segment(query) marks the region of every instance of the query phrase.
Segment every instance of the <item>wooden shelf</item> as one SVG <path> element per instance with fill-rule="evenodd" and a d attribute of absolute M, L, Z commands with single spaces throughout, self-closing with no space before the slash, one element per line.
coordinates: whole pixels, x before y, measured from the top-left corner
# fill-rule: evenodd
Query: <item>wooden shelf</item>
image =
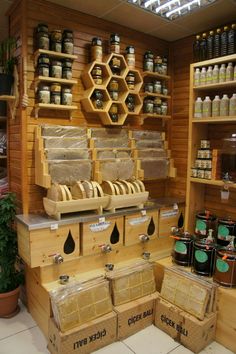
<path fill-rule="evenodd" d="M 221 187 L 225 185 L 226 185 L 230 188 L 234 188 L 235 190 L 236 186 L 236 183 L 227 183 L 222 180 L 211 180 L 196 178 L 191 177 L 190 180 L 190 182 L 203 184 L 217 186 Z"/>
<path fill-rule="evenodd" d="M 75 60 L 79 57 L 76 55 L 74 55 L 63 53 L 47 50 L 42 49 L 38 49 L 34 54 L 35 62 L 35 66 L 37 66 L 38 57 L 42 54 L 45 54 L 51 57 L 62 59 L 68 59 Z"/>
<path fill-rule="evenodd" d="M 234 116 L 226 116 L 222 117 L 217 117 L 199 118 L 194 118 L 192 119 L 192 123 L 201 123 L 209 124 L 207 123 L 218 124 L 222 124 L 226 122 L 229 123 L 236 123 L 236 117 Z"/>
<path fill-rule="evenodd" d="M 78 83 L 78 81 L 76 80 L 71 79 L 71 80 L 59 78 L 47 77 L 42 76 L 38 76 L 35 78 L 35 82 L 36 86 L 39 82 L 45 82 L 56 83 L 54 82 L 60 83 L 64 85 L 74 85 Z"/>
<path fill-rule="evenodd" d="M 203 61 L 199 62 L 197 62 L 191 65 L 194 67 L 194 68 L 199 67 L 211 65 L 224 63 L 234 61 L 236 60 L 236 54 L 231 54 L 233 55 L 229 55 L 213 59 Z"/>
<path fill-rule="evenodd" d="M 208 84 L 209 85 L 195 86 L 193 88 L 194 90 L 198 90 L 198 91 L 202 90 L 217 89 L 228 88 L 236 87 L 236 80 L 232 80 L 234 81 L 228 81 L 220 83 Z"/>
<path fill-rule="evenodd" d="M 144 119 L 149 118 L 153 118 L 167 120 L 171 119 L 171 116 L 169 115 L 161 115 L 149 113 L 145 113 L 141 114 L 141 117 Z"/>
<path fill-rule="evenodd" d="M 144 71 L 142 74 L 143 79 L 145 77 L 151 77 L 159 79 L 170 80 L 171 77 L 168 75 L 164 75 L 154 72 L 148 71 Z"/>
<path fill-rule="evenodd" d="M 15 100 L 17 98 L 15 96 L 9 95 L 0 95 L 0 100 L 3 101 L 11 102 Z"/>
<path fill-rule="evenodd" d="M 51 109 L 65 111 L 69 111 L 70 113 L 70 120 L 71 118 L 71 113 L 73 110 L 77 110 L 78 107 L 76 106 L 62 105 L 50 104 L 46 104 L 40 103 L 35 105 L 35 118 L 38 118 L 38 113 L 40 109 Z"/>
<path fill-rule="evenodd" d="M 165 95 L 157 93 L 154 93 L 144 92 L 139 94 L 141 95 L 139 96 L 144 97 L 150 96 L 153 97 L 157 97 L 165 99 L 171 99 L 171 96 L 169 95 Z"/>

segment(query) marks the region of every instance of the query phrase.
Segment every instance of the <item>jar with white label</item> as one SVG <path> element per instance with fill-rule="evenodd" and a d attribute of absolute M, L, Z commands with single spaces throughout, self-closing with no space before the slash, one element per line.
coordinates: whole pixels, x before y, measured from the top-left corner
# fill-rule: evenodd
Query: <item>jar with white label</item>
<path fill-rule="evenodd" d="M 228 116 L 229 114 L 229 99 L 227 94 L 224 94 L 222 100 L 221 98 L 220 107 L 220 116 Z"/>
<path fill-rule="evenodd" d="M 201 97 L 198 97 L 196 101 L 195 102 L 194 114 L 194 118 L 202 118 L 202 103 L 203 105 Z"/>
<path fill-rule="evenodd" d="M 234 93 L 230 99 L 229 104 L 229 115 L 232 116 L 236 117 L 236 94 Z"/>
<path fill-rule="evenodd" d="M 211 101 L 209 96 L 206 96 L 204 101 L 203 102 L 202 113 L 202 117 L 206 118 L 207 117 L 211 117 Z"/>
<path fill-rule="evenodd" d="M 212 116 L 215 117 L 220 116 L 220 103 L 221 101 L 219 96 L 217 94 L 212 102 Z"/>

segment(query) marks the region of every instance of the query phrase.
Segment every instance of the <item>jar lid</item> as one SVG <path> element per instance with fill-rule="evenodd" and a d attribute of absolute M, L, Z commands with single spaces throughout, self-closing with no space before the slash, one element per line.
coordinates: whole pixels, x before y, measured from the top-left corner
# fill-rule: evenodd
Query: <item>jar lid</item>
<path fill-rule="evenodd" d="M 98 37 L 94 37 L 92 40 L 92 45 L 100 45 L 101 46 L 102 45 L 102 41 L 101 38 Z"/>
<path fill-rule="evenodd" d="M 135 51 L 134 46 L 127 46 L 126 49 L 126 53 L 129 54 L 134 54 Z"/>
<path fill-rule="evenodd" d="M 71 93 L 71 88 L 67 87 L 63 87 L 62 90 L 63 92 L 67 93 Z"/>
<path fill-rule="evenodd" d="M 52 83 L 51 86 L 51 91 L 61 91 L 61 85 L 58 83 Z"/>
<path fill-rule="evenodd" d="M 118 34 L 114 33 L 110 35 L 110 40 L 113 41 L 118 42 L 119 44 L 120 40 L 120 36 Z"/>
<path fill-rule="evenodd" d="M 61 61 L 53 60 L 52 63 L 53 66 L 62 66 L 62 62 Z"/>
<path fill-rule="evenodd" d="M 39 23 L 37 27 L 37 32 L 44 32 L 42 31 L 48 32 L 48 25 L 43 23 Z"/>
<path fill-rule="evenodd" d="M 135 77 L 135 74 L 134 73 L 130 71 L 131 72 L 128 72 L 127 76 L 130 76 Z"/>
<path fill-rule="evenodd" d="M 47 85 L 42 83 L 41 85 L 40 83 L 39 89 L 42 90 L 49 91 L 50 89 L 51 88 Z"/>

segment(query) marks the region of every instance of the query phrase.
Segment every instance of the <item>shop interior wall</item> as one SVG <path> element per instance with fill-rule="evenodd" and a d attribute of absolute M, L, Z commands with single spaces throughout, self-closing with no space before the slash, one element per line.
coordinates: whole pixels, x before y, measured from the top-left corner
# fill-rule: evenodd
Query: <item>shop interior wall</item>
<path fill-rule="evenodd" d="M 26 17 L 26 35 L 27 41 L 26 45 L 27 53 L 27 80 L 29 100 L 29 105 L 27 109 L 27 121 L 22 129 L 27 131 L 27 137 L 26 141 L 22 141 L 18 128 L 19 120 L 16 119 L 11 130 L 11 135 L 16 133 L 9 145 L 12 151 L 11 158 L 11 169 L 19 169 L 18 173 L 13 176 L 20 175 L 20 161 L 16 158 L 25 145 L 27 152 L 26 160 L 27 166 L 27 180 L 18 179 L 16 184 L 16 177 L 11 177 L 11 189 L 17 192 L 21 183 L 26 193 L 22 197 L 25 212 L 39 212 L 43 210 L 42 203 L 42 199 L 46 192 L 43 188 L 36 186 L 34 182 L 35 174 L 34 143 L 34 132 L 36 124 L 42 124 L 47 123 L 54 124 L 88 126 L 98 127 L 101 126 L 99 118 L 84 112 L 81 107 L 80 100 L 83 96 L 84 89 L 80 76 L 86 65 L 90 60 L 90 47 L 91 39 L 96 36 L 101 37 L 105 45 L 104 51 L 107 50 L 110 34 L 116 32 L 120 34 L 121 38 L 121 51 L 123 54 L 127 45 L 134 45 L 136 53 L 136 65 L 138 69 L 142 69 L 143 56 L 144 52 L 149 49 L 160 55 L 168 54 L 169 46 L 167 42 L 158 39 L 107 21 L 62 7 L 43 0 L 20 0 L 18 11 L 12 11 L 10 24 L 11 32 L 16 34 L 17 29 L 24 33 L 24 29 L 20 29 L 16 25 L 16 19 L 22 16 Z M 34 105 L 36 101 L 34 79 L 35 75 L 34 58 L 34 40 L 33 36 L 34 30 L 40 22 L 47 23 L 50 30 L 55 29 L 63 29 L 68 28 L 74 30 L 74 51 L 78 58 L 73 65 L 73 78 L 78 79 L 78 85 L 73 86 L 73 102 L 78 106 L 78 110 L 74 112 L 72 120 L 65 118 L 65 113 L 62 113 L 54 111 L 40 112 L 40 118 L 35 119 Z M 146 183 L 152 197 L 164 196 L 166 184 L 164 181 Z M 168 133 L 168 124 L 164 128 L 160 122 L 152 121 L 149 118 L 140 129 L 164 130 Z M 137 126 L 137 122 L 130 118 L 125 125 L 132 126 Z M 21 11 L 21 6 L 24 2 L 27 8 L 23 15 Z M 17 197 L 21 198 L 19 192 Z"/>

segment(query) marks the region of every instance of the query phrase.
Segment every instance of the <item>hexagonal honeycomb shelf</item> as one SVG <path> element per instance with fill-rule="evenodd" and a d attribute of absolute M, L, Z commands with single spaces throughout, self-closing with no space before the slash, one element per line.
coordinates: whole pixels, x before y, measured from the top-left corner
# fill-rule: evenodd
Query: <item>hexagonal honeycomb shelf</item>
<path fill-rule="evenodd" d="M 86 112 L 99 114 L 98 115 L 104 125 L 123 125 L 128 115 L 133 116 L 139 114 L 142 106 L 142 102 L 139 94 L 143 81 L 139 71 L 135 69 L 129 69 L 123 55 L 112 53 L 106 57 L 104 62 L 99 62 L 95 61 L 89 64 L 81 76 L 84 85 L 87 90 L 84 93 L 84 97 L 81 101 L 82 107 Z M 103 95 L 103 108 L 97 107 L 94 101 L 94 90 L 100 90 Z M 96 71 L 96 66 L 99 66 L 102 70 L 102 84 L 95 83 L 92 73 L 94 69 Z M 133 111 L 129 111 L 125 101 L 130 93 L 134 96 L 135 107 Z M 112 80 L 116 80 L 118 83 L 118 95 L 111 97 L 109 93 L 111 88 L 110 85 Z M 134 89 L 129 89 L 126 80 L 127 75 L 131 71 L 134 75 Z M 117 105 L 118 117 L 117 121 L 112 120 L 110 113 L 110 109 L 114 108 L 113 104 Z M 113 69 L 116 64 L 120 68 L 120 72 Z"/>

